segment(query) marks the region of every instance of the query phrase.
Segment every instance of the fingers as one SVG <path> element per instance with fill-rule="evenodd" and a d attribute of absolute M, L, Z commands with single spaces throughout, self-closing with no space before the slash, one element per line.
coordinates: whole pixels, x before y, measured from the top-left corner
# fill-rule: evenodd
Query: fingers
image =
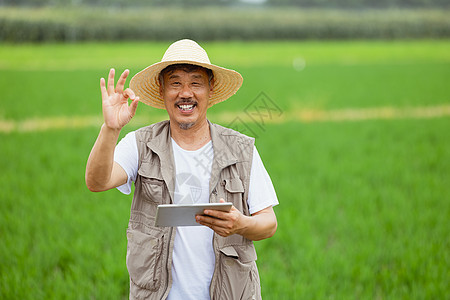
<path fill-rule="evenodd" d="M 128 88 L 122 93 L 124 100 L 131 99 L 132 101 L 128 109 L 131 117 L 134 117 L 139 101 L 139 97 L 137 97 L 132 89 Z"/>
<path fill-rule="evenodd" d="M 122 94 L 122 96 L 126 99 L 130 98 L 131 100 L 135 100 L 135 95 L 133 91 L 129 88 L 124 91 L 124 87 L 128 76 L 130 72 L 127 68 L 123 73 L 122 73 L 117 83 L 116 87 L 114 87 L 115 69 L 111 67 L 108 77 L 107 84 L 105 83 L 105 79 L 103 78 L 100 79 L 100 85 L 102 97 L 104 99 L 116 93 Z"/>
<path fill-rule="evenodd" d="M 115 90 L 116 92 L 120 92 L 123 91 L 125 84 L 127 78 L 129 74 L 129 70 L 127 68 L 121 75 L 117 83 L 117 85 Z"/>
<path fill-rule="evenodd" d="M 225 219 L 228 215 L 229 213 L 224 212 L 216 210 L 205 210 L 204 213 L 205 215 L 210 216 L 217 219 Z"/>
<path fill-rule="evenodd" d="M 229 222 L 209 216 L 204 215 L 200 216 L 198 216 L 200 215 L 196 216 L 196 221 L 200 224 L 208 227 L 217 232 L 222 232 L 227 231 L 225 232 L 231 233 L 232 226 Z"/>
<path fill-rule="evenodd" d="M 209 227 L 217 233 L 222 236 L 228 236 L 237 232 L 237 230 L 239 227 L 239 220 L 240 212 L 233 206 L 230 212 L 224 212 L 216 210 L 205 210 L 203 215 L 196 215 L 196 221 L 200 224 Z M 220 202 L 226 202 L 221 199 Z"/>
<path fill-rule="evenodd" d="M 122 96 L 127 99 L 130 98 L 128 99 L 134 100 L 136 97 L 134 91 L 129 88 L 126 89 L 126 90 L 122 92 Z"/>
<path fill-rule="evenodd" d="M 102 78 L 100 80 L 100 87 L 101 91 L 102 99 L 106 99 L 108 95 L 106 88 L 106 85 L 105 80 L 106 79 Z"/>
<path fill-rule="evenodd" d="M 228 215 L 229 217 L 229 212 L 224 212 L 217 210 L 206 210 L 205 209 L 204 214 L 209 215 L 215 218 L 223 219 L 227 218 Z M 226 201 L 222 198 L 220 198 L 219 203 L 225 203 Z M 234 206 L 232 206 L 232 210 L 236 210 Z"/>
<path fill-rule="evenodd" d="M 197 219 L 197 222 L 200 224 L 208 227 L 221 236 L 226 237 L 236 233 L 233 229 L 233 227 L 230 223 L 220 220 L 203 216 L 202 215 L 201 219 Z"/>
<path fill-rule="evenodd" d="M 129 107 L 129 110 L 131 117 L 135 117 L 134 116 L 136 112 L 139 101 L 139 97 L 135 97 L 134 101 L 133 99 Z"/>
<path fill-rule="evenodd" d="M 115 72 L 114 68 L 111 68 L 109 73 L 107 87 L 107 91 L 109 95 L 113 94 L 115 90 L 114 87 L 114 80 Z"/>

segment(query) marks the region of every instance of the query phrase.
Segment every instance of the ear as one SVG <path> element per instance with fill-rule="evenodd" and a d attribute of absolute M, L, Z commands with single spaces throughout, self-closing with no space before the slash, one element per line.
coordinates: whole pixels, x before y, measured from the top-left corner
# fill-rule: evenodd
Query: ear
<path fill-rule="evenodd" d="M 213 96 L 214 92 L 214 83 L 215 85 L 214 79 L 212 79 L 209 86 L 210 90 L 209 91 L 209 98 L 211 98 Z"/>
<path fill-rule="evenodd" d="M 165 98 L 163 96 L 164 93 L 163 88 L 161 83 L 159 83 L 159 94 L 161 98 Z"/>

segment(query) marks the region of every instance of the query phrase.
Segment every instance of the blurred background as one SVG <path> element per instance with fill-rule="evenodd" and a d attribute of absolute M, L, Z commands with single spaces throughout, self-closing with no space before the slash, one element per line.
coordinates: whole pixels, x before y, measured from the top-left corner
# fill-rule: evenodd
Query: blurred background
<path fill-rule="evenodd" d="M 0 40 L 11 42 L 37 42 L 56 41 L 75 42 L 80 41 L 147 40 L 160 40 L 171 41 L 187 36 L 199 41 L 214 40 L 274 40 L 297 39 L 344 39 L 445 38 L 450 35 L 448 12 L 449 2 L 442 0 L 348 0 L 332 1 L 310 0 L 222 0 L 213 2 L 204 0 L 177 1 L 111 0 L 2 0 L 0 18 Z"/>
<path fill-rule="evenodd" d="M 88 191 L 84 183 L 85 163 L 102 123 L 99 81 L 113 67 L 119 72 L 128 67 L 132 75 L 158 61 L 171 43 L 182 38 L 194 39 L 207 50 L 212 63 L 239 71 L 244 76 L 244 84 L 234 97 L 208 110 L 208 119 L 255 137 L 258 150 L 274 184 L 280 203 L 275 209 L 278 219 L 278 230 L 273 238 L 256 243 L 263 299 L 448 299 L 450 256 L 450 84 L 450 2 L 442 0 L 338 0 L 221 0 L 214 2 L 202 0 L 178 1 L 110 0 L 0 0 L 0 220 L 0 299 L 127 299 L 129 282 L 125 264 L 127 223 L 132 198 L 115 190 L 96 194 Z M 122 130 L 121 137 L 132 130 L 168 118 L 165 112 L 140 103 L 136 117 Z"/>

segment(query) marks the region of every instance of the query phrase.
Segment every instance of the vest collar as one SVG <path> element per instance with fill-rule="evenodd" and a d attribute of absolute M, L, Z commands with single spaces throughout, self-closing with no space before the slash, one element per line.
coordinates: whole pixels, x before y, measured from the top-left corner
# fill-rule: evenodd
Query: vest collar
<path fill-rule="evenodd" d="M 214 159 L 221 168 L 224 168 L 237 162 L 238 160 L 229 146 L 225 141 L 225 135 L 223 131 L 219 131 L 216 125 L 207 120 L 210 130 L 214 153 Z M 159 138 L 152 138 L 147 144 L 148 147 L 160 157 L 161 161 L 173 160 L 173 155 L 171 142 L 170 123 L 169 121 L 164 121 L 159 124 L 161 125 L 154 128 L 155 132 L 153 136 Z"/>
<path fill-rule="evenodd" d="M 214 160 L 220 168 L 224 168 L 230 165 L 234 164 L 239 161 L 234 154 L 230 147 L 225 141 L 225 136 L 223 131 L 219 132 L 218 128 L 208 120 L 213 147 L 214 153 Z"/>
<path fill-rule="evenodd" d="M 147 146 L 154 152 L 157 153 L 160 158 L 161 159 L 169 154 L 167 150 L 171 145 L 170 124 L 168 120 L 155 124 L 153 131 L 152 138 L 147 142 Z"/>
<path fill-rule="evenodd" d="M 220 127 L 213 124 L 208 120 L 210 128 L 211 137 L 213 146 L 214 155 L 214 159 L 212 165 L 211 175 L 209 189 L 209 194 L 213 193 L 215 187 L 216 187 L 219 180 L 220 172 L 227 167 L 234 164 L 238 162 L 238 160 L 234 154 L 230 147 L 225 141 L 225 136 L 224 131 Z"/>
<path fill-rule="evenodd" d="M 147 142 L 147 146 L 156 154 L 157 154 L 160 160 L 161 169 L 161 173 L 164 180 L 168 188 L 170 196 L 173 202 L 174 197 L 175 183 L 175 171 L 173 151 L 171 143 L 170 126 L 169 121 L 164 121 L 157 124 L 154 128 L 154 132 L 151 139 Z"/>

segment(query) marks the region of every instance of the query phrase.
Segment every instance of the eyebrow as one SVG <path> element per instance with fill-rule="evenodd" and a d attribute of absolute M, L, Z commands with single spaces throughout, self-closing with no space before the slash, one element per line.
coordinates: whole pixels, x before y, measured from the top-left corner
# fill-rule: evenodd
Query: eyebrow
<path fill-rule="evenodd" d="M 168 78 L 169 79 L 178 78 L 182 77 L 180 76 L 175 74 L 171 74 Z"/>
<path fill-rule="evenodd" d="M 202 79 L 203 77 L 203 76 L 199 74 L 196 74 L 192 75 L 192 78 L 197 79 Z"/>
<path fill-rule="evenodd" d="M 190 77 L 193 79 L 202 79 L 204 76 L 200 74 L 194 74 Z M 169 75 L 168 79 L 177 79 L 182 77 L 180 75 L 172 74 L 170 75 Z"/>

